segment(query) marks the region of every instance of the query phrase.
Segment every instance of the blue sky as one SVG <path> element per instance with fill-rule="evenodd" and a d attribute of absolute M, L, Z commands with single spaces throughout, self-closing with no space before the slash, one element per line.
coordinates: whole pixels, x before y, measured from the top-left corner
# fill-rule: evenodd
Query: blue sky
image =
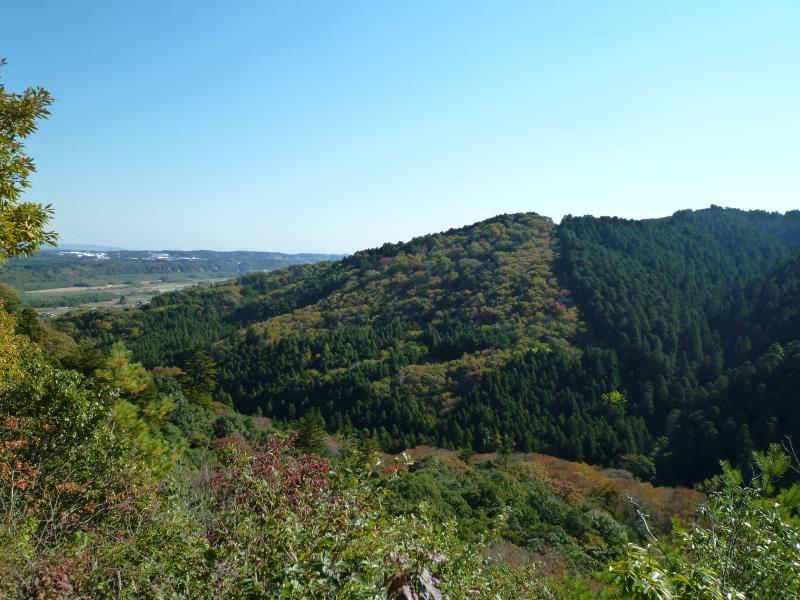
<path fill-rule="evenodd" d="M 480 220 L 504 212 L 534 211 L 559 219 L 564 213 L 651 217 L 712 204 L 783 211 L 800 207 L 800 2 L 564 2 L 374 1 L 364 2 L 112 1 L 4 1 L 0 54 L 10 61 L 0 75 L 11 91 L 33 84 L 46 86 L 57 99 L 52 115 L 28 146 L 40 167 L 28 199 L 53 203 L 62 240 L 138 248 L 192 248 L 348 252 Z"/>

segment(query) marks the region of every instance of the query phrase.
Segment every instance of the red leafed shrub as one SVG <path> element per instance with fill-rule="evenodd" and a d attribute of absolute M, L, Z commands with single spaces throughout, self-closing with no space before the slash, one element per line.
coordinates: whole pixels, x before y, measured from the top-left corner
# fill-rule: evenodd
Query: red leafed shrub
<path fill-rule="evenodd" d="M 33 576 L 28 594 L 30 598 L 37 600 L 88 600 L 92 596 L 87 592 L 88 582 L 86 576 L 91 567 L 90 561 L 87 556 L 71 557 L 64 556 L 56 561 L 40 562 L 33 566 Z"/>
<path fill-rule="evenodd" d="M 226 446 L 221 453 L 223 466 L 211 483 L 219 491 L 219 498 L 223 503 L 246 504 L 250 509 L 263 512 L 273 510 L 278 505 L 300 515 L 305 515 L 317 509 L 320 502 L 327 501 L 330 484 L 328 478 L 332 468 L 328 460 L 312 454 L 293 456 L 287 454 L 292 450 L 297 439 L 297 435 L 286 438 L 271 435 L 256 452 L 249 453 L 235 445 Z"/>

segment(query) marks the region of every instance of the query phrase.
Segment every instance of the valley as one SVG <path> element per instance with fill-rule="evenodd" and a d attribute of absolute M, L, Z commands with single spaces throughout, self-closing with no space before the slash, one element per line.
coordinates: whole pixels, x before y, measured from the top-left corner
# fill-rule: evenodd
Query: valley
<path fill-rule="evenodd" d="M 10 260 L 0 266 L 0 280 L 21 292 L 23 299 L 47 319 L 77 307 L 95 308 L 114 305 L 127 306 L 139 306 L 148 302 L 155 295 L 203 283 L 216 283 L 253 271 L 267 271 L 293 264 L 339 259 L 340 255 L 305 254 L 293 255 L 269 252 L 143 251 L 83 249 L 71 246 L 67 249 L 46 249 L 33 256 Z"/>

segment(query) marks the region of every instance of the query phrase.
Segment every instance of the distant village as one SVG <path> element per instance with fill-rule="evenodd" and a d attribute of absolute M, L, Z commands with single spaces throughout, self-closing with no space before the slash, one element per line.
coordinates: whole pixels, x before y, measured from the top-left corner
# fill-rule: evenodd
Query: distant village
<path fill-rule="evenodd" d="M 194 256 L 174 256 L 166 252 L 148 252 L 146 256 L 142 257 L 130 256 L 120 256 L 118 252 L 118 258 L 125 260 L 164 261 L 191 260 L 203 260 L 202 258 Z M 73 251 L 59 251 L 57 255 L 64 256 L 70 256 L 78 258 L 84 258 L 98 260 L 107 260 L 112 258 L 108 252 L 75 250 Z"/>

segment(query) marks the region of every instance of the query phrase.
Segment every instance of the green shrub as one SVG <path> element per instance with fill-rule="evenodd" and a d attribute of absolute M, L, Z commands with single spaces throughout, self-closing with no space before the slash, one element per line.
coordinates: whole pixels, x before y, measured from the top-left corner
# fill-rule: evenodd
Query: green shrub
<path fill-rule="evenodd" d="M 766 600 L 795 599 L 800 595 L 800 528 L 791 511 L 797 509 L 798 488 L 797 484 L 776 498 L 769 498 L 766 494 L 772 484 L 771 475 L 785 473 L 789 465 L 788 458 L 777 451 L 776 445 L 768 455 L 756 453 L 756 461 L 762 471 L 750 485 L 743 485 L 740 473 L 723 462 L 722 490 L 711 494 L 708 503 L 701 508 L 698 522 L 687 525 L 677 524 L 670 542 L 655 540 L 646 547 L 630 545 L 625 558 L 609 567 L 617 584 L 630 598 L 645 599 L 687 598 L 692 599 L 762 599 Z M 793 501 L 793 506 L 781 501 Z"/>

